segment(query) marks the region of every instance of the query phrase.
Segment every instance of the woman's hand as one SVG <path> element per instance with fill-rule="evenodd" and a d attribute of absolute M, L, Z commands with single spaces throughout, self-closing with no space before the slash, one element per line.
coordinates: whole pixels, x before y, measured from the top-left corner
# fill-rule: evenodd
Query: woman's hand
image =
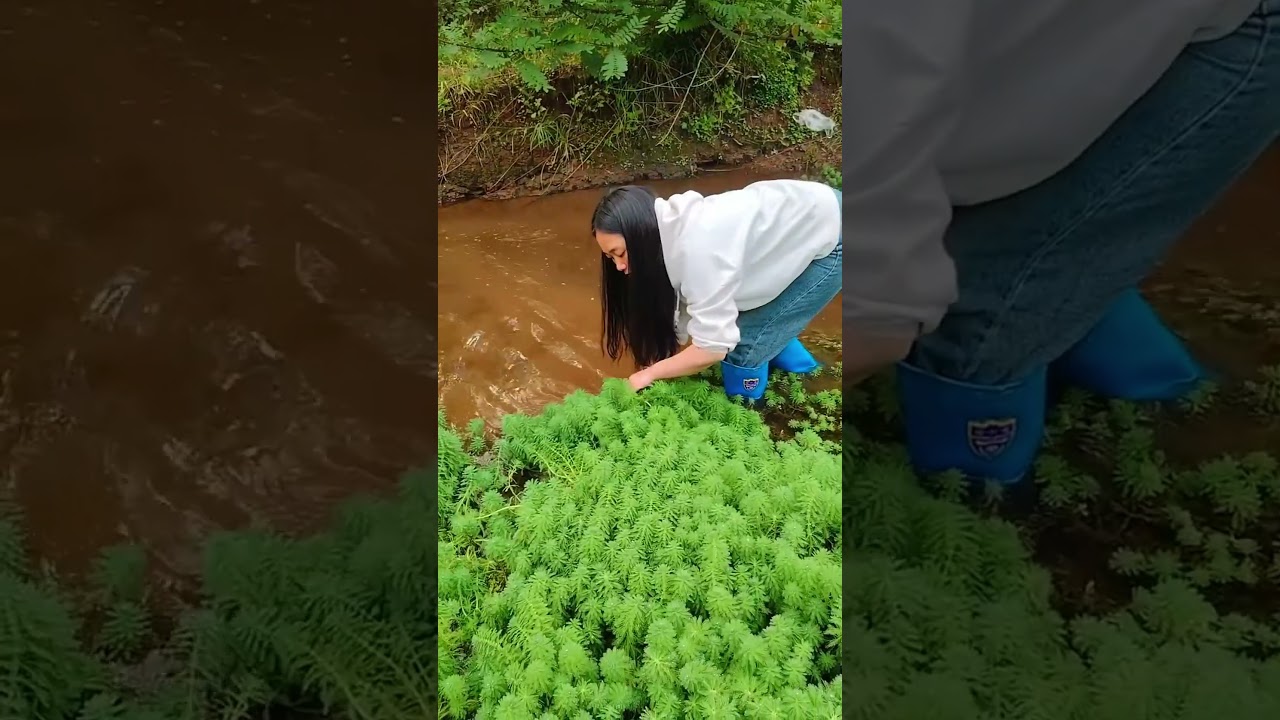
<path fill-rule="evenodd" d="M 651 385 L 656 380 L 647 368 L 636 372 L 629 376 L 628 381 L 634 391 L 639 391 Z"/>
<path fill-rule="evenodd" d="M 706 350 L 694 344 L 690 344 L 678 353 L 641 371 L 646 374 L 649 384 L 657 380 L 673 379 L 696 374 L 725 359 L 726 353 Z"/>
<path fill-rule="evenodd" d="M 689 376 L 697 373 L 724 359 L 725 353 L 705 350 L 694 345 L 690 345 L 675 355 L 634 373 L 628 379 L 631 387 L 638 391 L 652 385 L 655 381 Z"/>

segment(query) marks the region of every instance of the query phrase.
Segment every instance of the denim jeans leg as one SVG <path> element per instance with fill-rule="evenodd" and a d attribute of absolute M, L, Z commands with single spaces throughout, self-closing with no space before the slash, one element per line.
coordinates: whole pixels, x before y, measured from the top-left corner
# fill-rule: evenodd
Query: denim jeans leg
<path fill-rule="evenodd" d="M 1015 195 L 971 207 L 957 208 L 946 241 L 957 266 L 961 294 L 936 332 L 918 340 L 910 361 L 926 372 L 986 386 L 1016 382 L 1056 359 L 1088 333 L 1118 296 L 1139 284 L 1194 221 L 1280 136 L 1280 0 L 1262 0 L 1258 10 L 1235 32 L 1219 40 L 1188 46 L 1163 77 L 1076 161 L 1047 181 Z"/>
<path fill-rule="evenodd" d="M 788 342 L 806 328 L 816 315 L 830 303 L 842 288 L 842 241 L 829 255 L 814 261 L 777 298 L 762 306 L 739 314 L 738 323 L 741 338 L 738 344 L 726 359 L 728 363 L 746 368 L 755 368 L 768 362 L 776 356 Z"/>

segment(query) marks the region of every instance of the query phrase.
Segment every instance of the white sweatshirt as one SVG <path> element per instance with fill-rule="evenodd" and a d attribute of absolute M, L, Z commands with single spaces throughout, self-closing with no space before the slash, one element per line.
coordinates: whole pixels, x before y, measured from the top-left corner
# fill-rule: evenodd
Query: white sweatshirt
<path fill-rule="evenodd" d="M 763 306 L 778 296 L 816 259 L 829 255 L 839 242 L 841 231 L 840 204 L 832 188 L 821 183 L 795 180 L 775 180 L 752 183 L 743 189 L 707 196 L 691 191 L 654 201 L 667 272 L 677 295 L 676 329 L 681 344 L 691 339 L 694 345 L 709 351 L 731 352 L 741 339 L 736 320 L 740 312 Z"/>
<path fill-rule="evenodd" d="M 943 242 L 953 208 L 1008 196 L 1045 180 L 1071 163 L 1157 81 L 1189 43 L 1220 38 L 1237 29 L 1261 0 L 922 0 L 907 2 L 865 1 L 847 4 L 843 25 L 843 158 L 845 245 L 843 312 L 846 333 L 899 336 L 933 331 L 957 295 L 956 272 Z"/>

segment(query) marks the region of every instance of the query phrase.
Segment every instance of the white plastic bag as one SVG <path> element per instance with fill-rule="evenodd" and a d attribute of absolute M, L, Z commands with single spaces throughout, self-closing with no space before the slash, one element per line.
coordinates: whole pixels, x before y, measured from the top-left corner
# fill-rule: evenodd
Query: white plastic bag
<path fill-rule="evenodd" d="M 825 132 L 830 135 L 834 132 L 835 124 L 833 120 L 817 110 L 812 108 L 807 108 L 795 114 L 794 119 L 799 124 L 814 132 Z"/>

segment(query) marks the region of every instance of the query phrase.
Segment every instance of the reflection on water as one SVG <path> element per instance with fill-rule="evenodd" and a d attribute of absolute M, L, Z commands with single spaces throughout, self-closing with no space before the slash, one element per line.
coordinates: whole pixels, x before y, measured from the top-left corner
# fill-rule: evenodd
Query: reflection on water
<path fill-rule="evenodd" d="M 597 389 L 605 377 L 626 377 L 632 370 L 628 364 L 614 364 L 599 350 L 600 312 L 598 303 L 600 252 L 589 235 L 590 217 L 601 190 L 590 190 L 547 197 L 497 202 L 473 201 L 441 209 L 439 223 L 440 397 L 452 420 L 462 422 L 479 416 L 494 424 L 506 413 L 533 411 L 579 388 Z M 655 189 L 668 195 L 689 188 L 712 194 L 767 178 L 740 173 L 725 173 L 690 181 L 654 183 Z M 831 336 L 839 336 L 839 296 L 816 320 L 813 328 Z"/>

